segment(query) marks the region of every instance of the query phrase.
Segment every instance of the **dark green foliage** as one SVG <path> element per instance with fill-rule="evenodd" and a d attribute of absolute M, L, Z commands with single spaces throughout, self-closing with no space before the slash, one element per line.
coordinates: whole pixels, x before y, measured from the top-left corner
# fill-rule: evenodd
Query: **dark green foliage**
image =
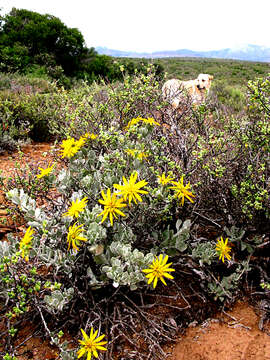
<path fill-rule="evenodd" d="M 11 12 L 4 19 L 4 23 L 1 30 L 1 63 L 4 63 L 1 70 L 9 70 L 9 68 L 17 70 L 22 70 L 31 63 L 32 59 L 41 54 L 51 54 L 55 63 L 61 66 L 66 74 L 73 75 L 78 69 L 82 60 L 87 54 L 89 50 L 85 47 L 83 37 L 79 30 L 74 28 L 72 29 L 66 26 L 56 17 L 49 15 L 42 15 L 38 13 L 22 9 L 17 9 L 13 8 Z"/>
<path fill-rule="evenodd" d="M 116 61 L 111 57 L 104 55 L 98 55 L 94 48 L 86 48 L 83 36 L 77 28 L 69 28 L 64 24 L 58 18 L 48 14 L 44 15 L 27 10 L 13 8 L 9 14 L 1 18 L 0 35 L 0 71 L 5 72 L 14 72 L 18 71 L 25 74 L 34 73 L 39 76 L 41 74 L 58 81 L 59 85 L 69 89 L 72 85 L 72 78 L 84 80 L 89 82 L 102 79 L 106 81 L 122 80 L 122 73 L 118 67 L 123 61 Z M 124 61 L 126 65 L 126 70 L 130 75 L 143 70 L 141 63 L 137 66 L 132 60 Z M 163 72 L 162 66 L 156 64 L 156 74 L 159 75 Z"/>
<path fill-rule="evenodd" d="M 106 80 L 113 81 L 121 78 L 121 72 L 119 68 L 119 64 L 117 62 L 117 64 L 112 61 L 112 58 L 106 55 L 97 55 L 86 65 L 85 66 L 85 70 L 86 70 L 83 74 L 84 78 L 90 82 L 96 79 L 98 77 L 97 76 Z"/>

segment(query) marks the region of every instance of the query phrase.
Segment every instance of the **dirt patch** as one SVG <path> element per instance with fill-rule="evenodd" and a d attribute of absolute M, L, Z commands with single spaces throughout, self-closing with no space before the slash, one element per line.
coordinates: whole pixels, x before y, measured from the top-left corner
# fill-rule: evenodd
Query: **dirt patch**
<path fill-rule="evenodd" d="M 178 337 L 176 343 L 164 347 L 164 351 L 167 355 L 166 360 L 270 360 L 270 337 L 267 333 L 270 329 L 269 324 L 265 328 L 266 333 L 258 329 L 260 317 L 255 312 L 253 308 L 245 301 L 238 301 L 231 311 L 218 313 L 215 317 L 208 319 L 198 326 L 192 323 L 186 331 L 184 335 Z M 57 349 L 50 345 L 48 340 L 43 340 L 41 334 L 35 335 L 35 328 L 29 324 L 24 326 L 20 331 L 16 343 L 17 346 L 24 340 L 24 344 L 20 345 L 17 351 L 17 360 L 57 360 Z M 125 357 L 119 357 L 123 360 L 128 360 L 127 354 Z M 112 360 L 120 358 L 116 355 Z"/>
<path fill-rule="evenodd" d="M 20 151 L 17 151 L 12 153 L 4 152 L 0 157 L 0 169 L 2 172 L 2 176 L 5 177 L 12 176 L 16 175 L 15 164 L 16 162 L 19 163 L 22 168 L 26 165 L 33 163 L 38 164 L 39 167 L 41 163 L 47 163 L 53 160 L 52 151 L 53 147 L 52 144 L 45 143 L 41 143 L 35 142 L 37 143 L 27 144 L 22 146 Z"/>
<path fill-rule="evenodd" d="M 6 184 L 11 178 L 13 179 L 17 176 L 19 177 L 24 174 L 26 167 L 29 167 L 27 171 L 31 171 L 31 168 L 46 167 L 55 160 L 55 150 L 52 144 L 46 143 L 35 143 L 22 145 L 20 150 L 10 153 L 5 151 L 0 157 L 0 176 L 4 178 L 4 184 Z M 3 187 L 0 182 L 0 239 L 6 239 L 6 234 L 10 232 L 21 230 L 19 225 L 23 225 L 23 219 L 19 219 L 17 215 L 15 219 L 10 212 L 10 205 L 6 199 L 4 186 Z"/>
<path fill-rule="evenodd" d="M 184 336 L 178 339 L 176 345 L 171 348 L 172 355 L 167 359 L 172 360 L 262 360 L 270 360 L 270 336 L 265 332 L 259 330 L 259 322 L 260 316 L 257 315 L 254 310 L 247 302 L 239 301 L 231 311 L 219 313 L 215 318 L 206 320 L 199 326 L 190 325 Z M 265 331 L 269 331 L 269 325 L 266 324 Z"/>

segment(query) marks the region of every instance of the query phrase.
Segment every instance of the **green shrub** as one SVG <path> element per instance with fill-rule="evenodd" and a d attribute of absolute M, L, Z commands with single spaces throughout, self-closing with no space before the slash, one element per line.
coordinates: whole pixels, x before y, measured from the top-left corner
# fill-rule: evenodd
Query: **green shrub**
<path fill-rule="evenodd" d="M 266 79 L 262 86 L 259 86 L 259 95 L 252 93 L 245 101 L 250 106 L 246 111 L 236 114 L 224 107 L 224 113 L 218 103 L 203 104 L 195 109 L 190 115 L 181 118 L 179 125 L 180 131 L 178 140 L 181 146 L 183 160 L 180 164 L 183 172 L 187 174 L 192 174 L 190 178 L 198 194 L 197 201 L 201 204 L 204 214 L 211 218 L 211 209 L 213 209 L 213 215 L 218 214 L 226 225 L 246 225 L 254 226 L 259 229 L 269 216 L 269 183 L 268 179 L 269 169 L 269 120 L 267 103 L 269 96 L 268 83 Z M 258 83 L 250 82 L 249 87 L 258 89 Z"/>
<path fill-rule="evenodd" d="M 8 94 L 9 92 L 16 93 L 28 94 L 45 93 L 50 93 L 55 91 L 56 89 L 55 83 L 51 82 L 48 78 L 44 73 L 44 68 L 39 68 L 38 66 L 37 70 L 38 76 L 35 76 L 35 73 L 33 72 L 30 74 L 24 75 L 17 73 L 0 73 L 0 91 L 4 91 Z"/>
<path fill-rule="evenodd" d="M 241 180 L 234 184 L 232 190 L 236 198 L 241 200 L 242 210 L 248 217 L 252 218 L 255 213 L 260 214 L 264 214 L 268 220 L 270 216 L 269 208 L 270 204 L 269 193 L 269 174 L 270 134 L 270 77 L 264 79 L 260 78 L 255 81 L 250 81 L 248 85 L 249 89 L 249 114 L 248 121 L 241 130 L 240 135 L 240 143 L 243 149 L 244 155 L 242 159 L 242 167 L 243 165 Z"/>
<path fill-rule="evenodd" d="M 6 119 L 7 129 L 12 129 L 11 137 L 15 139 L 32 137 L 31 138 L 37 141 L 48 140 L 50 136 L 48 124 L 48 115 L 51 116 L 52 110 L 48 106 L 47 102 L 48 96 L 41 94 L 11 93 L 13 92 L 6 93 L 2 92 L 0 94 L 2 117 Z"/>
<path fill-rule="evenodd" d="M 246 97 L 246 88 L 239 86 L 232 86 L 227 84 L 224 81 L 216 80 L 211 88 L 212 96 L 216 96 L 220 108 L 227 109 L 228 113 L 236 112 L 234 113 L 243 112 L 246 108 L 247 104 Z"/>

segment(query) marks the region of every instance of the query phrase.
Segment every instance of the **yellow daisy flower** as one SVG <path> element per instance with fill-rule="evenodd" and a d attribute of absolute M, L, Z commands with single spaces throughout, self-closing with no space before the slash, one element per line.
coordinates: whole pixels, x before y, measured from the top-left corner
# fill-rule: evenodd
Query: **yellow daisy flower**
<path fill-rule="evenodd" d="M 161 173 L 163 174 L 160 176 L 158 176 L 158 182 L 163 185 L 165 185 L 171 182 L 174 178 L 172 177 L 169 176 L 171 175 L 166 176 L 165 173 Z"/>
<path fill-rule="evenodd" d="M 220 237 L 220 238 L 217 242 L 216 246 L 216 250 L 219 256 L 219 260 L 221 259 L 224 264 L 224 257 L 225 257 L 229 260 L 231 260 L 231 255 L 228 253 L 231 251 L 231 247 L 227 244 L 228 242 L 228 238 L 226 238 L 224 242 L 223 237 Z"/>
<path fill-rule="evenodd" d="M 186 198 L 191 202 L 193 203 L 195 201 L 190 197 L 195 197 L 195 195 L 191 193 L 188 189 L 190 189 L 190 183 L 184 186 L 183 181 L 183 176 L 182 176 L 180 181 L 176 182 L 175 181 L 171 181 L 172 185 L 176 185 L 169 188 L 175 190 L 176 194 L 176 196 L 181 202 L 182 207 L 184 204 L 184 199 Z"/>
<path fill-rule="evenodd" d="M 84 147 L 84 145 L 87 140 L 87 138 L 83 136 L 81 136 L 75 143 L 78 148 L 78 151 L 83 145 Z"/>
<path fill-rule="evenodd" d="M 66 157 L 70 158 L 74 156 L 79 150 L 80 148 L 78 145 L 77 140 L 76 142 L 74 138 L 69 139 L 63 140 L 61 145 L 60 146 L 60 147 L 64 148 L 59 151 L 62 152 L 62 158 Z"/>
<path fill-rule="evenodd" d="M 36 177 L 40 179 L 41 178 L 45 176 L 48 176 L 51 172 L 52 171 L 55 164 L 51 164 L 53 165 L 49 166 L 46 168 L 45 169 L 41 167 L 38 167 L 39 171 L 40 169 L 40 175 L 39 173 Z"/>
<path fill-rule="evenodd" d="M 72 203 L 67 212 L 63 214 L 63 216 L 78 217 L 80 212 L 82 212 L 86 206 L 88 201 L 87 197 L 84 197 L 82 200 L 76 199 L 76 202 L 72 201 Z"/>
<path fill-rule="evenodd" d="M 87 139 L 88 138 L 92 140 L 94 140 L 99 136 L 93 133 L 86 133 L 82 136 L 85 137 Z"/>
<path fill-rule="evenodd" d="M 128 124 L 125 128 L 125 130 L 127 130 L 132 126 L 136 124 L 141 121 L 141 119 L 139 116 L 138 118 L 134 118 L 128 122 Z"/>
<path fill-rule="evenodd" d="M 160 124 L 153 119 L 155 118 L 146 118 L 148 119 L 143 119 L 141 120 L 145 123 L 147 123 L 151 125 L 155 125 L 160 126 Z"/>
<path fill-rule="evenodd" d="M 160 280 L 164 283 L 163 284 L 167 286 L 166 281 L 165 283 L 164 277 L 169 279 L 173 279 L 173 276 L 168 272 L 172 272 L 176 270 L 168 267 L 173 263 L 167 263 L 168 259 L 168 255 L 166 255 L 163 259 L 163 255 L 159 255 L 159 259 L 157 256 L 156 258 L 153 262 L 150 268 L 142 270 L 142 272 L 147 273 L 146 278 L 148 278 L 148 284 L 151 284 L 153 281 L 153 288 L 155 288 L 159 279 Z"/>
<path fill-rule="evenodd" d="M 140 181 L 137 184 L 136 182 L 138 175 L 138 174 L 135 170 L 131 175 L 129 180 L 128 182 L 124 176 L 123 179 L 124 185 L 117 184 L 113 184 L 115 188 L 120 191 L 118 194 L 123 196 L 124 200 L 130 199 L 129 200 L 129 204 L 130 204 L 132 200 L 137 204 L 137 200 L 141 202 L 142 202 L 142 197 L 138 194 L 147 194 L 148 192 L 140 189 L 149 183 L 144 180 Z"/>
<path fill-rule="evenodd" d="M 119 209 L 127 206 L 124 202 L 123 204 L 124 199 L 123 198 L 117 199 L 117 194 L 115 193 L 114 192 L 111 196 L 111 191 L 109 188 L 106 195 L 102 189 L 101 195 L 102 193 L 103 200 L 98 200 L 103 206 L 104 204 L 104 209 L 98 216 L 103 216 L 101 223 L 103 223 L 109 215 L 110 222 L 113 227 L 113 218 L 114 218 L 118 219 L 117 214 L 123 216 L 127 216 Z"/>
<path fill-rule="evenodd" d="M 92 354 L 93 354 L 95 358 L 98 358 L 98 351 L 102 350 L 104 351 L 108 350 L 103 345 L 107 344 L 107 341 L 101 341 L 105 336 L 106 335 L 102 335 L 98 337 L 97 336 L 98 332 L 96 329 L 95 333 L 93 328 L 92 327 L 90 333 L 89 337 L 82 328 L 81 331 L 83 336 L 83 340 L 78 340 L 81 345 L 81 347 L 77 353 L 78 357 L 78 359 L 85 355 L 87 355 L 87 359 L 85 360 L 91 360 Z"/>
<path fill-rule="evenodd" d="M 139 152 L 137 155 L 137 159 L 141 160 L 141 161 L 148 158 L 150 156 L 148 155 L 147 154 L 143 152 Z"/>
<path fill-rule="evenodd" d="M 25 261 L 28 261 L 29 259 L 28 255 L 29 251 L 31 248 L 34 230 L 29 226 L 25 233 L 24 237 L 21 240 L 19 246 L 21 254 L 21 257 L 25 259 Z"/>
<path fill-rule="evenodd" d="M 87 241 L 87 239 L 79 235 L 86 230 L 80 228 L 84 225 L 81 225 L 77 226 L 77 221 L 74 225 L 69 227 L 69 231 L 67 236 L 68 250 L 70 250 L 71 245 L 74 251 L 79 251 L 79 250 L 78 246 L 80 245 L 80 241 Z"/>
<path fill-rule="evenodd" d="M 157 125 L 159 126 L 161 125 L 152 118 L 148 118 L 136 117 L 138 118 L 134 118 L 130 121 L 129 122 L 125 129 L 128 130 L 131 126 L 136 124 L 140 122 L 141 121 L 147 124 L 153 125 Z"/>
<path fill-rule="evenodd" d="M 125 152 L 134 158 L 136 157 L 137 150 L 135 149 L 128 149 L 126 150 L 125 151 Z"/>

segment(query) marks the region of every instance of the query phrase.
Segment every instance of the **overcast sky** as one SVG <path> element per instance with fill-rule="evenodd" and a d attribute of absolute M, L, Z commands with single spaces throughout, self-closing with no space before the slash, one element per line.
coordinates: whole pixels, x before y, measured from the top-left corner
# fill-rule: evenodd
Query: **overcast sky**
<path fill-rule="evenodd" d="M 229 47 L 235 48 L 243 44 L 252 44 L 270 47 L 270 0 L 138 0 L 22 0 L 0 0 L 1 15 L 6 14 L 14 7 L 19 9 L 23 8 L 41 13 L 54 15 L 69 27 L 74 27 L 80 30 L 85 40 L 87 47 L 94 47 L 101 46 L 119 50 L 151 52 L 161 50 L 174 50 L 186 48 L 193 50 L 217 50 Z"/>

